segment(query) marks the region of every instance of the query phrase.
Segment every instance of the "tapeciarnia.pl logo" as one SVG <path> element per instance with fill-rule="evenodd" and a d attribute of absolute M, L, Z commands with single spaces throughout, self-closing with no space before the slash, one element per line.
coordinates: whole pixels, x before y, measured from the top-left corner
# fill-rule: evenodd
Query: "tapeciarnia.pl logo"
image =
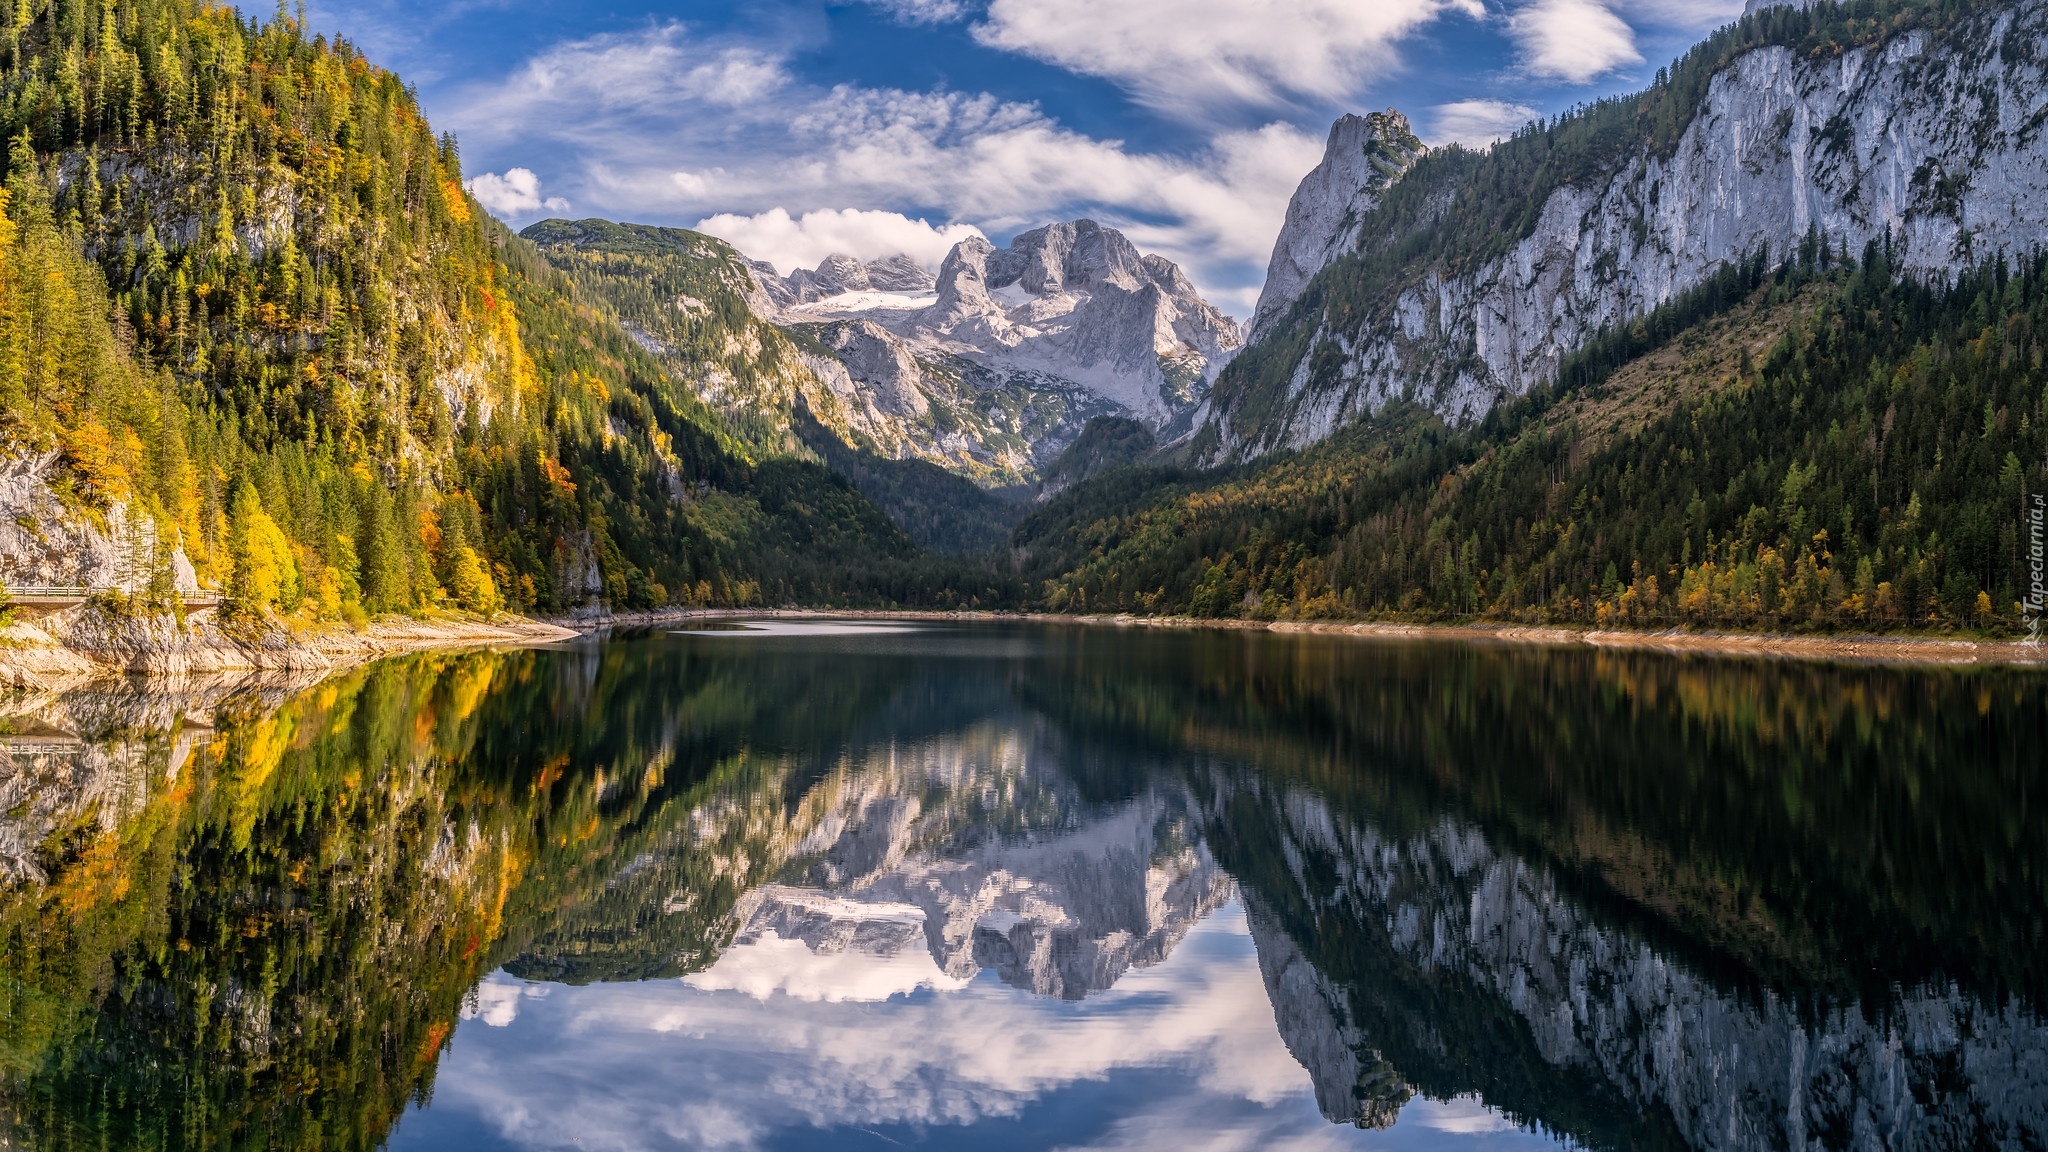
<path fill-rule="evenodd" d="M 2048 610 L 2048 550 L 2044 550 L 2044 520 L 2048 520 L 2048 495 L 2032 495 L 2028 513 L 2030 582 L 2028 596 L 2024 605 L 2027 628 L 2026 644 L 2037 649 L 2043 642 L 2044 610 Z"/>

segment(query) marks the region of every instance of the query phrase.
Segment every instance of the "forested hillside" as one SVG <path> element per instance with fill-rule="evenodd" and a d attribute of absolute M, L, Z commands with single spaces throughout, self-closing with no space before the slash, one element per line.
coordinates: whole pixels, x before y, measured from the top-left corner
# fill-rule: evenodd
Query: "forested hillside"
<path fill-rule="evenodd" d="M 602 300 L 639 344 L 672 371 L 695 380 L 697 393 L 717 404 L 736 437 L 756 457 L 802 452 L 790 429 L 791 413 L 806 388 L 819 392 L 797 349 L 779 329 L 754 315 L 746 298 L 753 281 L 743 258 L 723 241 L 691 231 L 593 220 L 545 220 L 520 234 L 537 247 L 544 258 L 593 300 Z M 846 415 L 826 409 L 819 418 L 845 436 Z M 826 407 L 815 394 L 809 398 L 814 411 Z"/>
<path fill-rule="evenodd" d="M 1853 255 L 1813 234 L 1773 272 L 1762 255 L 1624 330 L 1607 334 L 1564 364 L 1562 383 L 1461 427 L 1416 408 L 1395 406 L 1312 449 L 1227 473 L 1196 473 L 1158 466 L 1124 469 L 1073 488 L 1022 525 L 1015 541 L 1048 608 L 1266 618 L 1392 617 L 1761 629 L 2018 629 L 2028 576 L 2022 501 L 2048 489 L 2047 257 L 1982 264 L 1948 285 L 1895 276 L 1884 244 Z"/>
<path fill-rule="evenodd" d="M 928 588 L 973 584 L 915 569 L 913 545 L 857 493 L 813 464 L 750 461 L 743 440 L 627 336 L 610 313 L 483 214 L 463 190 L 455 142 L 432 132 L 405 85 L 343 43 L 309 35 L 300 17 L 257 22 L 191 0 L 29 0 L 0 13 L 0 137 L 7 141 L 8 218 L 0 267 L 0 437 L 11 460 L 60 454 L 45 479 L 81 517 L 102 517 L 119 505 L 147 530 L 162 589 L 177 549 L 241 611 L 338 619 L 442 605 L 556 612 L 599 600 L 618 607 L 926 599 Z"/>

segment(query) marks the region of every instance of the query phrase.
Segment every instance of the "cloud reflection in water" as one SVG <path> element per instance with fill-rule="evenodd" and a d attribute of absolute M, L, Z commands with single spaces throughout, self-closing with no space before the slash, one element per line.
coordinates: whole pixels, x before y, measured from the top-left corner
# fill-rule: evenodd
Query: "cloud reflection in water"
<path fill-rule="evenodd" d="M 1415 1101 L 1394 1130 L 1372 1134 L 1331 1125 L 1318 1113 L 1307 1075 L 1280 1040 L 1242 907 L 1232 902 L 1194 927 L 1165 961 L 1127 974 L 1112 987 L 1078 1002 L 1024 994 L 986 973 L 947 989 L 936 966 L 914 984 L 903 980 L 906 956 L 817 956 L 808 970 L 783 955 L 796 941 L 757 942 L 689 980 L 567 987 L 527 984 L 500 973 L 485 982 L 440 1071 L 432 1114 L 411 1114 L 392 1140 L 394 1149 L 426 1147 L 455 1126 L 471 1127 L 508 1147 L 606 1149 L 812 1147 L 858 1144 L 864 1130 L 888 1141 L 942 1147 L 1058 1146 L 1076 1148 L 1305 1149 L 1409 1146 L 1481 1135 L 1522 1144 L 1546 1143 L 1475 1103 Z"/>

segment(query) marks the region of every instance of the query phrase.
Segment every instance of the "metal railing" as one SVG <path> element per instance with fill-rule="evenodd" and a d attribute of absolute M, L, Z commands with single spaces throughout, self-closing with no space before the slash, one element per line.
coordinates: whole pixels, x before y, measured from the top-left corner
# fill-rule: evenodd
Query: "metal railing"
<path fill-rule="evenodd" d="M 0 740 L 0 756 L 23 758 L 76 755 L 85 751 L 87 746 L 83 740 L 46 740 L 37 741 L 22 741 Z"/>
<path fill-rule="evenodd" d="M 0 591 L 17 604 L 81 603 L 95 595 L 120 591 L 112 587 L 94 587 L 79 585 L 30 585 L 18 586 L 0 585 Z M 208 590 L 180 591 L 181 600 L 187 607 L 204 606 L 216 606 L 224 600 L 221 592 Z"/>

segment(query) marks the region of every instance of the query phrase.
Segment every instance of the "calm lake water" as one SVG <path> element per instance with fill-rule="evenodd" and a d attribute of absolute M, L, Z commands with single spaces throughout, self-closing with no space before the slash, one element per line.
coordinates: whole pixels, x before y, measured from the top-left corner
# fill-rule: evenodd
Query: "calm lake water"
<path fill-rule="evenodd" d="M 542 650 L 445 654 L 389 661 L 309 686 L 151 686 L 0 703 L 0 1147 L 48 1149 L 892 1149 L 2043 1148 L 2048 1126 L 2048 676 L 2013 670 L 1905 670 L 1466 644 L 988 624 L 781 624 L 622 636 Z"/>

